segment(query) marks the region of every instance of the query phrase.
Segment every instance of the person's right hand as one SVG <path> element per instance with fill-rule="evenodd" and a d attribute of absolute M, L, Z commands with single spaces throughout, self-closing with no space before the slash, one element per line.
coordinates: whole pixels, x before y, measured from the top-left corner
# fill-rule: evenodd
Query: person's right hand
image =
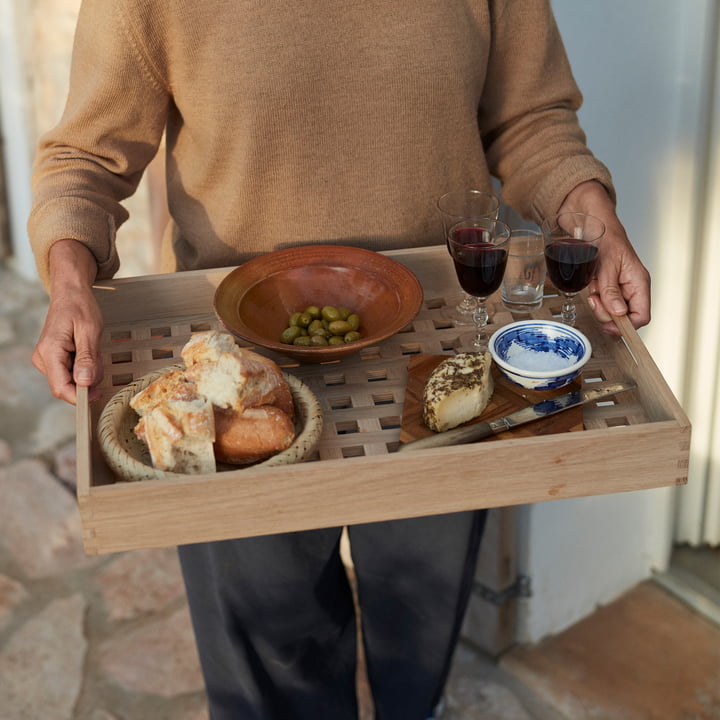
<path fill-rule="evenodd" d="M 100 360 L 99 345 L 103 324 L 101 312 L 92 291 L 92 284 L 95 273 L 95 262 L 87 249 L 78 242 L 64 240 L 54 244 L 50 256 L 51 278 L 50 303 L 44 326 L 32 356 L 33 365 L 46 376 L 51 391 L 54 396 L 74 405 L 77 399 L 77 385 L 90 387 L 90 400 L 96 399 L 100 392 L 96 387 L 103 375 L 102 364 Z"/>

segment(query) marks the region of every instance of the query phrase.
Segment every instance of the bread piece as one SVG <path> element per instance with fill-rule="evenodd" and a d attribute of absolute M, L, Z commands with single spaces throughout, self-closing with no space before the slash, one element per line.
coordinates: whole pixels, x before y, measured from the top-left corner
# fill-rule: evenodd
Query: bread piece
<path fill-rule="evenodd" d="M 195 384 L 198 394 L 208 398 L 212 404 L 219 408 L 236 410 L 241 412 L 247 408 L 263 405 L 280 405 L 285 411 L 292 411 L 293 404 L 289 389 L 280 369 L 274 362 L 250 350 L 238 348 L 238 352 L 220 352 L 216 359 L 196 362 L 186 370 L 186 377 Z"/>
<path fill-rule="evenodd" d="M 213 406 L 204 398 L 197 396 L 190 400 L 168 400 L 155 406 L 142 416 L 135 428 L 136 435 L 147 444 L 154 467 L 167 471 L 191 474 L 214 473 L 216 469 L 214 450 L 215 429 Z"/>
<path fill-rule="evenodd" d="M 438 365 L 427 380 L 424 390 L 423 403 L 423 420 L 430 429 L 440 432 L 453 428 L 481 415 L 490 400 L 494 387 L 491 371 L 491 355 L 487 353 L 462 353 L 449 357 Z"/>
<path fill-rule="evenodd" d="M 181 351 L 181 356 L 187 368 L 199 362 L 212 361 L 217 361 L 222 353 L 236 353 L 240 351 L 233 337 L 228 333 L 214 330 L 193 333 Z"/>
<path fill-rule="evenodd" d="M 194 383 L 187 379 L 183 370 L 177 369 L 164 374 L 150 384 L 131 399 L 129 404 L 141 417 L 157 406 L 169 401 L 182 400 L 188 401 L 198 398 Z"/>
<path fill-rule="evenodd" d="M 293 421 L 284 411 L 274 406 L 266 405 L 249 408 L 243 411 L 215 409 L 215 422 L 216 436 L 214 448 L 216 459 L 221 462 L 233 464 L 247 464 L 265 459 L 289 447 L 295 438 L 295 430 Z"/>

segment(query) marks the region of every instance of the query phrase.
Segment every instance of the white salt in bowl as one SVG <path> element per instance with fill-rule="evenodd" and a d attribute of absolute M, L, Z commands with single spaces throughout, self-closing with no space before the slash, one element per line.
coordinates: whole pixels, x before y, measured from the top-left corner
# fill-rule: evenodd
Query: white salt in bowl
<path fill-rule="evenodd" d="M 586 336 L 579 330 L 559 322 L 542 320 L 523 320 L 503 326 L 493 333 L 489 341 L 489 350 L 494 361 L 504 376 L 514 383 L 531 390 L 549 390 L 565 386 L 578 376 L 591 355 L 592 347 Z"/>

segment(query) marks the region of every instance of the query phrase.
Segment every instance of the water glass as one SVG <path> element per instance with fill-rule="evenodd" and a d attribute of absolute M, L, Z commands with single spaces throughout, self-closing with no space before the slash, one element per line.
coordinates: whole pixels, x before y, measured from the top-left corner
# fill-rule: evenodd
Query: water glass
<path fill-rule="evenodd" d="M 510 236 L 507 263 L 501 287 L 501 295 L 504 306 L 515 313 L 529 313 L 542 307 L 546 270 L 543 235 L 539 229 L 513 229 Z"/>

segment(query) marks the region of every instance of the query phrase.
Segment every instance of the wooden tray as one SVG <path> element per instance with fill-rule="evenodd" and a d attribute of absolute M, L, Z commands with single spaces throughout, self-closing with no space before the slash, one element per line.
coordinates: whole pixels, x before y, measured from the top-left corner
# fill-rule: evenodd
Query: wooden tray
<path fill-rule="evenodd" d="M 79 393 L 77 411 L 78 500 L 86 552 L 95 554 L 450 512 L 481 507 L 499 507 L 564 498 L 628 491 L 686 483 L 691 425 L 629 321 L 619 318 L 620 338 L 600 333 L 583 299 L 578 304 L 578 325 L 593 343 L 593 355 L 581 377 L 584 384 L 607 380 L 632 379 L 639 387 L 607 402 L 583 406 L 583 430 L 518 437 L 502 436 L 488 442 L 395 455 L 400 436 L 410 360 L 420 355 L 444 355 L 468 349 L 469 331 L 446 320 L 444 310 L 459 290 L 453 269 L 444 246 L 387 253 L 414 271 L 424 286 L 425 304 L 413 323 L 401 333 L 344 361 L 308 366 L 268 352 L 284 370 L 304 380 L 320 399 L 326 421 L 317 453 L 305 464 L 274 468 L 247 468 L 215 475 L 128 483 L 118 482 L 105 463 L 94 436 L 101 408 L 116 391 L 144 374 L 178 361 L 180 350 L 193 331 L 219 326 L 212 311 L 213 290 L 232 268 L 121 279 L 95 287 L 106 324 L 101 346 L 105 371 L 102 399 L 89 406 L 86 390 Z M 489 300 L 492 322 L 496 327 L 518 319 L 503 307 L 497 295 Z M 534 316 L 549 318 L 560 314 L 560 299 L 550 293 Z"/>

